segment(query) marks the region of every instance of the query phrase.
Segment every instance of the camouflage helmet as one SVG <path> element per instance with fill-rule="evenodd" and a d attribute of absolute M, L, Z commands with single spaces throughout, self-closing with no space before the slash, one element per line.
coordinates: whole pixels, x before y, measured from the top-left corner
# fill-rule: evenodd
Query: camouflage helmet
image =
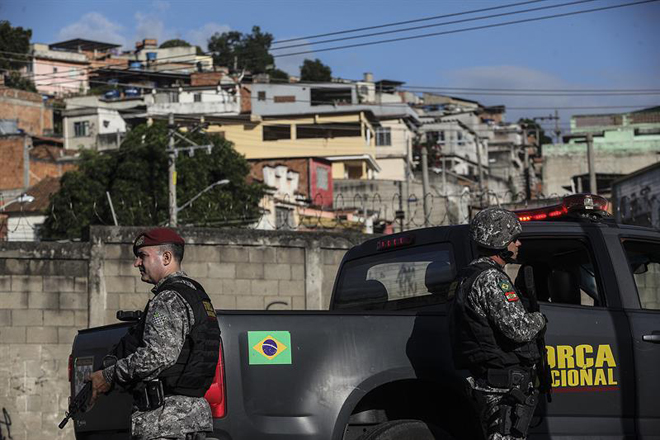
<path fill-rule="evenodd" d="M 475 215 L 470 224 L 470 231 L 472 239 L 480 246 L 490 249 L 499 250 L 503 250 L 507 248 L 508 244 L 516 240 L 522 231 L 522 227 L 516 214 L 508 210 L 497 207 L 493 207 L 482 210 Z"/>

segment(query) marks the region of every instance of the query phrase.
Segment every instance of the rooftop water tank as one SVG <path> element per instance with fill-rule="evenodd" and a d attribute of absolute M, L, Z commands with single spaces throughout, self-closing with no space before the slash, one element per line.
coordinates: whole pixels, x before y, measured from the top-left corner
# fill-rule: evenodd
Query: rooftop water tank
<path fill-rule="evenodd" d="M 157 59 L 157 52 L 147 52 L 146 55 L 147 61 L 153 61 Z"/>
<path fill-rule="evenodd" d="M 129 69 L 134 70 L 141 70 L 143 67 L 142 63 L 138 61 L 131 61 L 129 65 Z"/>
<path fill-rule="evenodd" d="M 105 99 L 115 99 L 120 97 L 120 93 L 119 90 L 115 89 L 109 91 L 104 94 Z"/>

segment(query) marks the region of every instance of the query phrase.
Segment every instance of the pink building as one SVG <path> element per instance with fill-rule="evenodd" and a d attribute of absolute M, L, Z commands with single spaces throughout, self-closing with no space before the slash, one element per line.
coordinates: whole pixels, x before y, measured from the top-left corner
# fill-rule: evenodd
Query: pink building
<path fill-rule="evenodd" d="M 33 58 L 27 69 L 29 75 L 33 80 L 39 93 L 54 96 L 64 96 L 77 93 L 85 93 L 89 88 L 89 78 L 90 62 L 87 56 L 82 53 L 60 50 L 52 50 L 48 45 L 34 43 L 32 47 Z"/>

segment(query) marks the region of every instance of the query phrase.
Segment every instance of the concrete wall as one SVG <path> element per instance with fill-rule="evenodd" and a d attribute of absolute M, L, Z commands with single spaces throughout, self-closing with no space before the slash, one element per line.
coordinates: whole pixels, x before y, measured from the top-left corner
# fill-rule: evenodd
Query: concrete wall
<path fill-rule="evenodd" d="M 405 230 L 417 229 L 424 227 L 423 189 L 420 176 L 416 175 L 416 179 L 410 183 L 406 190 L 406 182 L 387 180 L 356 180 L 350 179 L 334 181 L 335 202 L 333 206 L 337 209 L 354 207 L 364 209 L 371 213 L 377 213 L 377 219 L 390 221 L 394 220 L 396 211 L 400 209 L 399 198 L 403 198 L 403 211 L 405 212 L 404 225 Z M 462 187 L 448 183 L 447 198 L 442 191 L 441 184 L 436 176 L 431 173 L 429 191 L 426 195 L 429 212 L 429 222 L 430 226 L 464 223 L 465 216 L 456 203 L 467 205 L 469 198 L 460 196 Z M 399 222 L 396 220 L 395 231 L 399 231 Z"/>
<path fill-rule="evenodd" d="M 89 245 L 79 243 L 63 244 L 5 243 L 0 246 L 0 353 L 0 406 L 8 410 L 12 419 L 12 435 L 15 440 L 23 440 L 40 438 L 71 439 L 73 434 L 70 426 L 61 432 L 57 427 L 67 405 L 68 391 L 67 367 L 71 344 L 78 328 L 85 328 L 88 323 L 88 267 Z"/>
<path fill-rule="evenodd" d="M 543 192 L 546 196 L 563 195 L 571 192 L 562 186 L 570 187 L 573 176 L 588 173 L 588 163 L 586 153 L 587 148 L 586 144 L 559 144 L 555 145 L 544 145 L 543 156 Z M 656 146 L 636 145 L 623 146 L 619 149 L 609 148 L 603 144 L 594 143 L 595 159 L 594 158 L 596 173 L 607 173 L 628 174 L 658 161 L 658 151 L 660 151 L 660 143 Z"/>
<path fill-rule="evenodd" d="M 656 164 L 617 182 L 612 185 L 612 196 L 613 212 L 617 221 L 629 224 L 634 224 L 651 227 L 660 228 L 660 199 L 660 166 Z"/>
<path fill-rule="evenodd" d="M 62 432 L 56 427 L 64 414 L 69 393 L 67 373 L 68 358 L 73 340 L 79 329 L 116 322 L 116 310 L 142 310 L 150 296 L 150 285 L 140 282 L 137 269 L 133 268 L 132 240 L 141 228 L 95 227 L 90 231 L 90 243 L 0 243 L 0 351 L 6 355 L 0 357 L 0 407 L 6 407 L 13 420 L 12 433 L 14 440 L 40 439 L 73 439 L 72 422 Z M 271 231 L 192 229 L 181 229 L 181 233 L 187 243 L 183 266 L 185 271 L 204 285 L 217 309 L 327 309 L 338 265 L 346 250 L 368 237 L 357 234 L 306 233 Z"/>

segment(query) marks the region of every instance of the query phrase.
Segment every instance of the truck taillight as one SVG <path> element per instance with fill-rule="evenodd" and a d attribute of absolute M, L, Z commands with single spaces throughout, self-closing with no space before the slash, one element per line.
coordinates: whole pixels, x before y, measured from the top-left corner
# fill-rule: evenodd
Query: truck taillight
<path fill-rule="evenodd" d="M 226 414 L 226 394 L 224 372 L 224 365 L 222 341 L 220 341 L 219 355 L 213 382 L 204 396 L 210 405 L 213 418 L 223 418 Z"/>
<path fill-rule="evenodd" d="M 72 382 L 73 378 L 73 358 L 72 354 L 71 354 L 68 359 L 68 378 L 69 382 Z"/>

